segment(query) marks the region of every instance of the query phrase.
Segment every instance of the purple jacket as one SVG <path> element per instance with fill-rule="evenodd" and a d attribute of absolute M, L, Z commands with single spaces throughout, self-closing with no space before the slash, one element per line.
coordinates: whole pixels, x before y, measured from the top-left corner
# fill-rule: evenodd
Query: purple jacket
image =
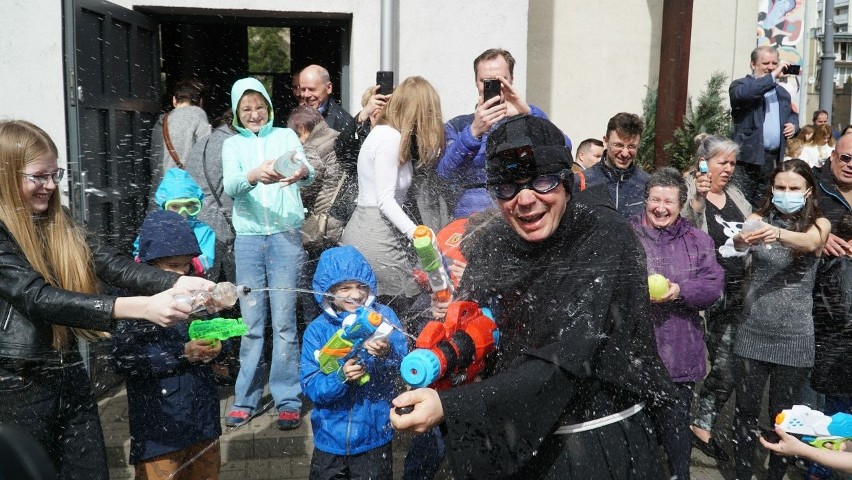
<path fill-rule="evenodd" d="M 699 311 L 708 308 L 721 297 L 724 285 L 724 272 L 716 260 L 714 243 L 710 236 L 694 227 L 685 219 L 681 217 L 672 225 L 663 229 L 643 226 L 644 213 L 630 221 L 645 250 L 649 275 L 659 273 L 680 287 L 680 298 L 671 302 L 650 304 L 649 316 L 654 323 L 658 352 L 674 382 L 691 382 L 705 377 L 706 369 L 702 322 Z"/>

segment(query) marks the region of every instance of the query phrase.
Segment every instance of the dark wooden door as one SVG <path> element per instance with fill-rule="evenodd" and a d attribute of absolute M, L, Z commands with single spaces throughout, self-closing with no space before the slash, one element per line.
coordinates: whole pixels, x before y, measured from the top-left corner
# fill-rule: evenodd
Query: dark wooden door
<path fill-rule="evenodd" d="M 159 31 L 157 22 L 147 16 L 101 0 L 66 0 L 64 7 L 65 48 L 71 208 L 76 218 L 103 236 L 108 243 L 129 252 L 137 230 L 146 212 L 150 178 L 148 165 L 150 133 L 160 111 L 159 86 Z"/>

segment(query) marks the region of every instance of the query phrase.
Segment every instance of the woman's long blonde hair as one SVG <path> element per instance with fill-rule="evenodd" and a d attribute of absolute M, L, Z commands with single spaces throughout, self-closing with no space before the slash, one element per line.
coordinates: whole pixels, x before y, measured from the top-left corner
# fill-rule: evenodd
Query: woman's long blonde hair
<path fill-rule="evenodd" d="M 427 80 L 419 76 L 415 76 L 404 79 L 395 90 L 385 107 L 378 123 L 388 125 L 401 132 L 401 140 L 399 152 L 399 162 L 401 166 L 411 159 L 411 143 L 412 135 L 416 136 L 418 157 L 417 168 L 432 166 L 436 163 L 442 154 L 445 144 L 445 136 L 439 95 Z"/>
<path fill-rule="evenodd" d="M 24 171 L 27 164 L 48 155 L 58 157 L 57 147 L 44 130 L 29 122 L 18 120 L 0 121 L 0 220 L 7 228 L 30 264 L 51 286 L 82 293 L 97 293 L 99 289 L 91 252 L 86 242 L 84 232 L 70 218 L 62 207 L 58 188 L 51 197 L 47 212 L 34 216 L 22 196 L 20 172 Z M 53 325 L 53 347 L 58 350 L 68 345 L 68 327 Z M 77 334 L 89 339 L 107 336 L 100 332 L 77 329 L 71 329 Z"/>

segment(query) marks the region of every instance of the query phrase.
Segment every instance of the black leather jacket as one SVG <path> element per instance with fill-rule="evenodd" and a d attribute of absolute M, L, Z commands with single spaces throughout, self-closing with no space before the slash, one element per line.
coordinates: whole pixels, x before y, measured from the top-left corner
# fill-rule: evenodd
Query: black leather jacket
<path fill-rule="evenodd" d="M 35 360 L 55 358 L 58 354 L 52 347 L 52 324 L 104 331 L 112 330 L 114 322 L 111 317 L 116 296 L 77 293 L 50 286 L 39 273 L 34 270 L 4 224 L 0 223 L 0 360 L 9 358 Z M 135 262 L 115 249 L 101 243 L 95 235 L 89 234 L 86 240 L 92 252 L 96 274 L 102 282 L 145 295 L 158 293 L 173 286 L 180 275 Z"/>

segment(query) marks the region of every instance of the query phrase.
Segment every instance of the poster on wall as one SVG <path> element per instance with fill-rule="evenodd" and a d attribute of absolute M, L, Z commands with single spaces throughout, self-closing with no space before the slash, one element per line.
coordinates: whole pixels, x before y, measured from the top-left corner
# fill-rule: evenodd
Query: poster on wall
<path fill-rule="evenodd" d="M 805 35 L 804 14 L 805 0 L 760 0 L 757 26 L 757 46 L 772 46 L 778 49 L 780 60 L 799 65 L 803 64 L 803 53 Z M 782 85 L 787 89 L 794 101 L 794 109 L 798 110 L 795 100 L 799 98 L 803 78 L 807 78 L 811 73 L 803 70 L 799 76 L 788 76 Z"/>

